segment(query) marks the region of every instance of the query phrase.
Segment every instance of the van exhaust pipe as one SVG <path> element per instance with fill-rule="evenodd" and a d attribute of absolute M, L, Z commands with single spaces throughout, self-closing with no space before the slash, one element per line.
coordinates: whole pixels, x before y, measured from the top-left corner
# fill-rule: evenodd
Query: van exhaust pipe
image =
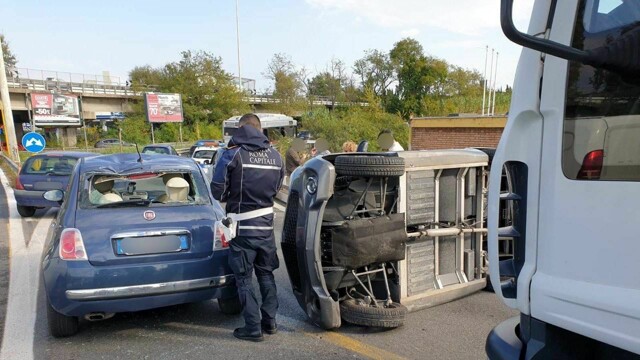
<path fill-rule="evenodd" d="M 115 313 L 93 312 L 95 313 L 91 313 L 84 315 L 84 319 L 88 321 L 93 321 L 91 322 L 98 321 L 107 320 L 115 315 Z"/>

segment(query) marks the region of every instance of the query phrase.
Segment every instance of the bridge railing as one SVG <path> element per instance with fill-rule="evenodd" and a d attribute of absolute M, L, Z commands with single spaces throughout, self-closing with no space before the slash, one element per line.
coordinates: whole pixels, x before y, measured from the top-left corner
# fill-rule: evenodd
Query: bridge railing
<path fill-rule="evenodd" d="M 73 73 L 24 68 L 15 68 L 10 70 L 7 79 L 9 88 L 17 88 L 34 91 L 43 91 L 47 92 L 52 91 L 67 92 L 85 94 L 95 94 L 125 96 L 136 96 L 146 92 L 155 90 L 154 86 L 141 85 L 137 84 L 132 86 L 129 81 L 117 76 Z"/>

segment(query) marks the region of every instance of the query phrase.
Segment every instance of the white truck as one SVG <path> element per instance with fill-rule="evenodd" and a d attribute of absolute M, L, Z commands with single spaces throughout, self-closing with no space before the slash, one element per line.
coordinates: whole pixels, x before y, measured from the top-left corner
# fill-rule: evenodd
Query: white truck
<path fill-rule="evenodd" d="M 514 28 L 512 17 L 513 0 L 501 0 L 501 19 L 503 31 L 508 38 L 524 47 L 518 66 L 509 118 L 493 161 L 489 184 L 488 229 L 488 248 L 490 275 L 497 296 L 522 315 L 499 324 L 487 337 L 486 350 L 490 359 L 637 358 L 640 353 L 640 239 L 635 231 L 639 220 L 640 186 L 640 0 L 536 0 L 527 34 Z M 498 240 L 512 237 L 514 246 L 514 259 L 499 261 Z M 498 224 L 500 205 L 513 207 L 513 225 L 500 228 Z M 506 167 L 511 191 L 500 194 L 502 167 Z"/>

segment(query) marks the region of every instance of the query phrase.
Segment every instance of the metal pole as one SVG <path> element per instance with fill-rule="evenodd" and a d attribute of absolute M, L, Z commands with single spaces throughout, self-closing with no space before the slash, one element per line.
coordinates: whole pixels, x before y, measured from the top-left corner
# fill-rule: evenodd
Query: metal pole
<path fill-rule="evenodd" d="M 238 5 L 238 0 L 236 0 L 236 20 L 237 40 L 237 46 L 238 66 L 238 78 L 239 88 L 242 92 L 242 81 L 241 72 L 240 51 L 240 47 L 239 26 Z"/>
<path fill-rule="evenodd" d="M 123 150 L 122 141 L 122 130 L 121 125 L 119 119 L 118 122 L 118 126 L 119 138 L 119 142 L 120 152 L 124 151 Z"/>
<path fill-rule="evenodd" d="M 154 129 L 153 123 L 150 123 L 151 128 L 152 142 L 154 144 L 155 144 Z"/>
<path fill-rule="evenodd" d="M 4 129 L 7 134 L 7 148 L 10 158 L 17 163 L 20 163 L 18 148 L 15 130 L 11 104 L 5 68 L 3 51 L 0 45 L 0 98 L 3 104 L 3 108 L 4 114 L 3 118 L 4 124 Z"/>
<path fill-rule="evenodd" d="M 487 71 L 488 51 L 488 45 L 486 46 L 485 57 L 485 61 L 483 77 L 483 90 L 482 109 L 482 114 L 484 117 L 485 113 L 485 102 L 486 94 L 487 82 L 486 75 Z"/>
<path fill-rule="evenodd" d="M 88 151 L 88 141 L 87 136 L 86 123 L 83 114 L 83 106 L 82 101 L 83 103 L 82 95 L 80 95 L 79 98 L 79 112 L 80 118 L 82 122 L 83 126 L 84 137 L 85 145 L 85 150 Z"/>
<path fill-rule="evenodd" d="M 493 98 L 492 115 L 495 115 L 496 95 L 496 84 L 497 76 L 498 62 L 499 52 L 497 52 L 496 55 L 496 59 L 494 77 L 494 81 L 493 85 L 494 89 Z"/>
<path fill-rule="evenodd" d="M 29 93 L 25 94 L 27 111 L 31 128 L 31 132 L 35 132 L 35 123 L 34 118 L 32 114 L 33 110 L 31 105 L 32 103 L 31 99 L 31 95 L 32 94 Z"/>
<path fill-rule="evenodd" d="M 180 123 L 179 128 L 179 135 L 180 145 L 182 144 L 183 140 L 182 127 L 182 123 Z"/>
<path fill-rule="evenodd" d="M 487 105 L 487 109 L 486 114 L 488 115 L 492 115 L 490 114 L 491 104 L 491 80 L 493 77 L 494 60 L 494 56 L 495 50 L 492 48 L 491 60 L 490 65 L 490 71 L 488 81 L 488 85 L 487 85 L 489 93 Z"/>

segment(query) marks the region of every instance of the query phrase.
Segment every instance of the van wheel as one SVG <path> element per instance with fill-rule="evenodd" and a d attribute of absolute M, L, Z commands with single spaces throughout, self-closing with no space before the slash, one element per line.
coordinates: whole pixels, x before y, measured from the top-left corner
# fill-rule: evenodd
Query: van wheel
<path fill-rule="evenodd" d="M 76 317 L 66 316 L 59 313 L 52 308 L 47 300 L 47 313 L 48 325 L 50 333 L 54 337 L 58 338 L 63 337 L 68 337 L 74 335 L 78 332 L 78 318 Z"/>
<path fill-rule="evenodd" d="M 36 208 L 34 207 L 29 206 L 25 206 L 17 205 L 17 209 L 19 214 L 23 217 L 31 217 L 35 214 Z"/>
<path fill-rule="evenodd" d="M 377 156 L 357 156 L 343 155 L 336 157 L 334 165 L 338 175 L 368 177 L 377 177 L 400 176 L 404 175 L 405 167 L 405 163 L 404 158 L 397 157 Z"/>
<path fill-rule="evenodd" d="M 223 314 L 230 315 L 235 315 L 241 313 L 242 309 L 242 306 L 239 298 L 237 294 L 233 297 L 224 299 L 222 298 L 218 298 L 218 303 L 220 310 Z"/>
<path fill-rule="evenodd" d="M 352 324 L 370 327 L 395 328 L 403 325 L 408 309 L 403 305 L 393 302 L 387 306 L 383 306 L 384 302 L 379 301 L 380 307 L 375 307 L 365 303 L 364 301 L 353 299 L 349 299 L 340 303 L 340 310 L 342 319 Z"/>

